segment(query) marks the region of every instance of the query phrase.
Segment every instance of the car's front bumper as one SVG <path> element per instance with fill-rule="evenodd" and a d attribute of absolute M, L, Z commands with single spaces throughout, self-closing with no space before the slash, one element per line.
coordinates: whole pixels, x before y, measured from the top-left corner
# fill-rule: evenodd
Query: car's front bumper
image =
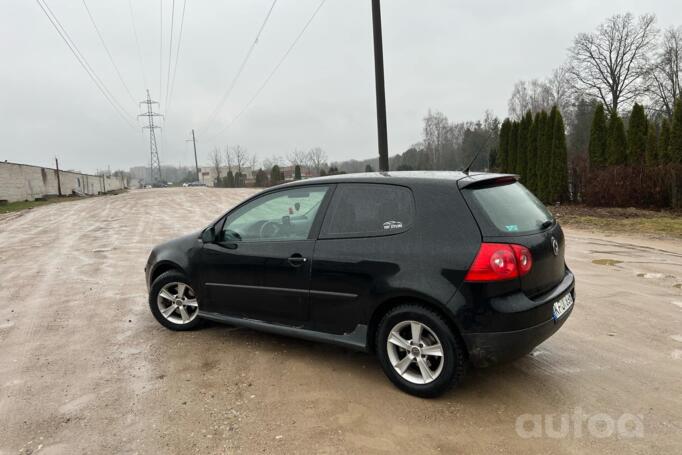
<path fill-rule="evenodd" d="M 574 305 L 556 320 L 551 317 L 541 323 L 525 328 L 507 331 L 471 333 L 463 333 L 462 335 L 468 348 L 470 361 L 477 367 L 483 367 L 516 359 L 530 352 L 534 348 L 551 336 L 563 325 L 570 315 Z M 508 297 L 503 301 L 492 303 L 499 308 L 502 304 L 506 307 L 511 318 L 523 311 L 542 311 L 551 316 L 552 304 L 570 292 L 575 302 L 575 280 L 572 273 L 568 272 L 563 281 L 549 293 L 538 300 L 532 302 L 521 292 Z M 515 307 L 520 311 L 514 311 Z"/>

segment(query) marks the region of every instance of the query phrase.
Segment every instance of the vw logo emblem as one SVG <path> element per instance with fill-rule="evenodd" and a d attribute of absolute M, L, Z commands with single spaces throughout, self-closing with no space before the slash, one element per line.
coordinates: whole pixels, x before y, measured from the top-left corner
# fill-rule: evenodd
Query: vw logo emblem
<path fill-rule="evenodd" d="M 558 256 L 559 252 L 559 245 L 557 240 L 555 239 L 557 238 L 552 237 L 551 240 L 552 245 L 553 253 L 555 256 Z"/>

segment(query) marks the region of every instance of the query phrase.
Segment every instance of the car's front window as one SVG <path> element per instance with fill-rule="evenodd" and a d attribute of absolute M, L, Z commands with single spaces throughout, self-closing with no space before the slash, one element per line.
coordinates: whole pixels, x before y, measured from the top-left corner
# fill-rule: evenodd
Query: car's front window
<path fill-rule="evenodd" d="M 312 186 L 280 191 L 260 197 L 236 210 L 229 215 L 224 224 L 221 240 L 226 241 L 292 240 L 302 240 L 307 239 L 318 210 L 328 189 L 326 186 Z"/>

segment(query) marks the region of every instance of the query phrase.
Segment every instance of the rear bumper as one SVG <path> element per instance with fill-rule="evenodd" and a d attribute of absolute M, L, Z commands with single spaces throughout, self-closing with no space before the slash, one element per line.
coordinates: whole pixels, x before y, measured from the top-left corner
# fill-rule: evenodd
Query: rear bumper
<path fill-rule="evenodd" d="M 471 362 L 478 367 L 483 367 L 516 359 L 530 352 L 534 348 L 558 331 L 568 318 L 573 310 L 573 306 L 555 321 L 551 316 L 553 303 L 568 293 L 571 293 L 575 303 L 575 278 L 569 271 L 563 281 L 554 289 L 539 300 L 531 301 L 524 294 L 520 293 L 505 298 L 503 302 L 495 302 L 492 306 L 499 308 L 503 303 L 506 307 L 506 313 L 512 321 L 521 313 L 525 311 L 542 311 L 549 315 L 549 319 L 527 328 L 515 330 L 496 332 L 466 333 L 462 334 L 464 340 L 467 345 Z"/>

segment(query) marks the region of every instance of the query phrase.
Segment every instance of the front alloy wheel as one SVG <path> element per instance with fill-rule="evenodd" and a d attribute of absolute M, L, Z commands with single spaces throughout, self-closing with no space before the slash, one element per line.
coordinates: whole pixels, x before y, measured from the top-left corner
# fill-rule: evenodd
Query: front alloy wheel
<path fill-rule="evenodd" d="M 155 279 L 150 288 L 149 303 L 151 311 L 158 322 L 167 328 L 180 331 L 190 330 L 198 326 L 202 321 L 199 315 L 199 302 L 195 292 L 189 283 L 189 279 L 181 272 L 173 270 L 164 273 Z"/>
<path fill-rule="evenodd" d="M 198 315 L 198 305 L 195 293 L 191 287 L 185 283 L 179 282 L 173 282 L 165 284 L 158 294 L 157 299 L 157 303 L 160 313 L 169 321 L 175 324 L 187 324 L 193 321 Z"/>

